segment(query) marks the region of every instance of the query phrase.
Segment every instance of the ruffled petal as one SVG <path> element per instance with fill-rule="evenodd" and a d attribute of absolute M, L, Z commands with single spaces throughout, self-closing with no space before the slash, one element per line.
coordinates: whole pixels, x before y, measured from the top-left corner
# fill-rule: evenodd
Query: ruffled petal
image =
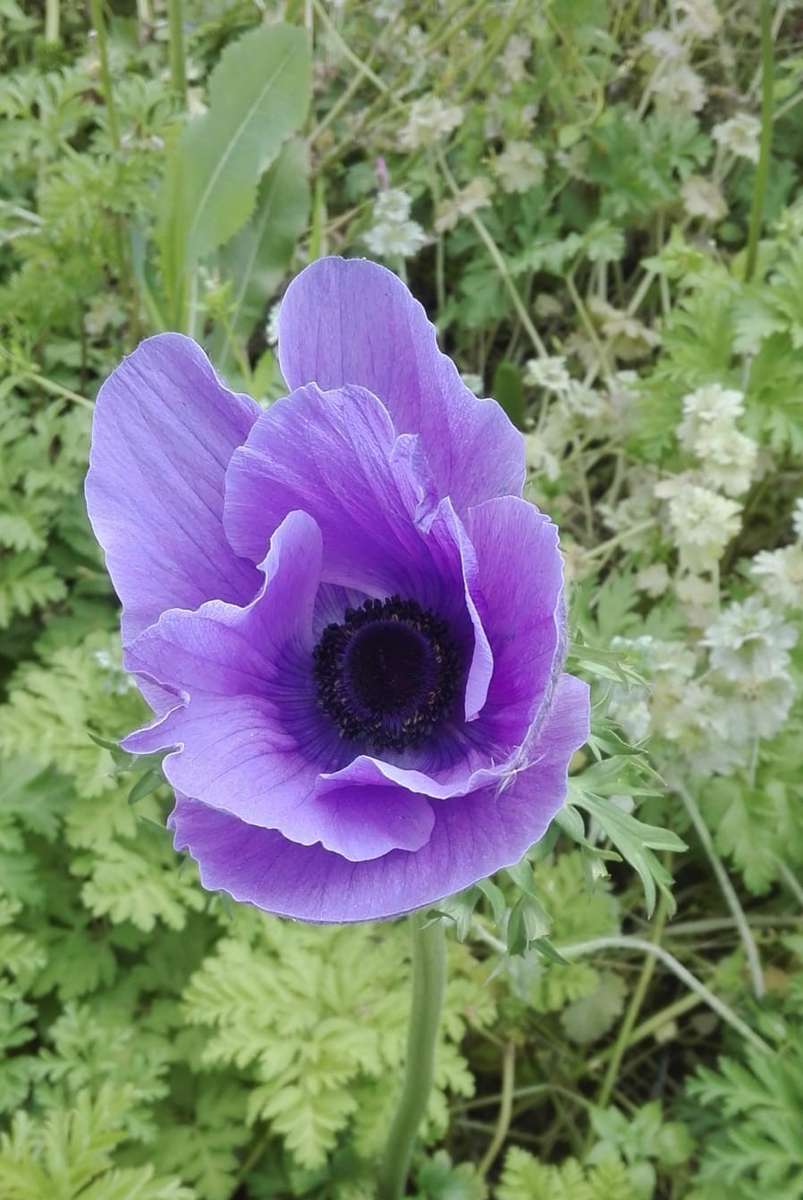
<path fill-rule="evenodd" d="M 195 611 L 170 610 L 139 636 L 126 652 L 126 668 L 170 688 L 181 700 L 162 719 L 124 739 L 123 748 L 138 754 L 179 747 L 163 761 L 164 774 L 176 790 L 252 825 L 277 830 L 297 844 L 320 844 L 354 860 L 381 856 L 396 847 L 415 851 L 429 838 L 434 818 L 427 798 L 383 784 L 362 789 L 319 781 L 321 771 L 341 765 L 349 754 L 333 727 L 317 710 L 312 665 L 313 623 L 321 560 L 321 534 L 313 519 L 301 511 L 289 514 L 274 535 L 264 566 L 264 584 L 253 603 L 243 608 L 212 600 Z"/>
<path fill-rule="evenodd" d="M 511 763 L 527 762 L 532 738 L 538 735 L 539 709 L 547 709 L 564 656 L 565 622 L 562 599 L 563 569 L 556 526 L 530 503 L 515 497 L 502 497 L 472 509 L 467 516 L 473 565 L 470 592 L 481 606 L 483 634 L 487 640 L 492 671 L 475 722 L 467 728 L 454 724 L 428 743 L 395 762 L 362 753 L 332 775 L 343 783 L 373 785 L 386 781 L 436 799 L 466 794 L 490 785 L 508 771 Z"/>
<path fill-rule="evenodd" d="M 466 720 L 474 719 L 483 707 L 492 672 L 492 656 L 473 594 L 477 576 L 476 556 L 462 524 L 447 498 L 432 509 L 432 491 L 413 436 L 397 437 L 387 411 L 372 393 L 356 386 L 325 393 L 311 384 L 276 402 L 255 424 L 245 445 L 234 452 L 227 474 L 224 524 L 235 552 L 259 561 L 274 529 L 291 509 L 304 509 L 315 518 L 323 535 L 322 582 L 378 597 L 396 593 L 453 620 L 466 643 L 470 664 L 465 699 Z"/>
<path fill-rule="evenodd" d="M 533 764 L 489 788 L 434 804 L 435 821 L 429 841 L 417 852 L 395 850 L 376 859 L 354 863 L 319 846 L 303 847 L 288 841 L 277 832 L 256 828 L 194 800 L 180 798 L 171 817 L 177 849 L 187 849 L 199 864 L 202 882 L 209 890 L 224 890 L 239 901 L 248 902 L 270 912 L 314 922 L 348 922 L 386 918 L 432 904 L 521 859 L 527 848 L 542 836 L 565 798 L 568 762 L 574 750 L 584 743 L 589 728 L 588 686 L 569 675 L 559 679 L 548 716 L 543 723 Z"/>
<path fill-rule="evenodd" d="M 494 669 L 481 719 L 472 734 L 492 745 L 508 747 L 521 744 L 544 702 L 548 702 L 563 661 L 566 637 L 563 598 L 563 565 L 556 526 L 532 504 L 515 497 L 502 497 L 473 508 L 467 516 L 467 530 L 477 557 L 478 589 L 483 601 L 482 621 L 493 655 Z"/>
<path fill-rule="evenodd" d="M 194 611 L 171 609 L 129 645 L 125 655 L 126 669 L 171 688 L 182 701 L 158 722 L 125 738 L 124 747 L 137 754 L 178 746 L 164 761 L 164 773 L 175 788 L 257 824 L 270 825 L 286 806 L 299 804 L 312 793 L 322 763 L 343 761 L 335 749 L 337 739 L 317 711 L 312 666 L 312 620 L 320 570 L 321 535 L 313 519 L 303 512 L 290 513 L 275 534 L 263 566 L 264 580 L 256 598 L 245 608 L 211 600 Z"/>
<path fill-rule="evenodd" d="M 387 407 L 397 432 L 418 434 L 441 497 L 450 496 L 458 512 L 494 496 L 521 493 L 524 480 L 523 439 L 496 401 L 477 399 L 463 383 L 453 362 L 438 350 L 435 328 L 400 279 L 383 267 L 369 261 L 331 257 L 312 263 L 290 284 L 279 312 L 279 357 L 284 376 L 291 389 L 315 381 L 323 390 L 359 384 L 377 395 Z"/>
<path fill-rule="evenodd" d="M 259 575 L 253 564 L 236 556 L 226 538 L 222 523 L 225 470 L 233 450 L 245 440 L 260 410 L 250 398 L 232 393 L 222 385 L 202 350 L 190 339 L 177 334 L 162 334 L 144 341 L 110 376 L 97 396 L 85 500 L 93 530 L 105 552 L 108 569 L 123 606 L 122 624 L 124 641 L 134 637 L 170 607 L 196 607 L 212 597 L 240 604 L 251 598 L 259 585 Z"/>
<path fill-rule="evenodd" d="M 224 518 L 225 529 L 235 553 L 260 562 L 273 531 L 289 511 L 302 508 L 317 520 L 324 538 L 323 580 L 372 592 L 405 585 L 420 537 L 415 522 L 430 512 L 428 481 L 410 451 L 408 438 L 399 449 L 392 422 L 381 402 L 362 388 L 343 388 L 326 394 L 311 384 L 274 403 L 256 422 L 245 444 L 233 454 L 227 473 Z"/>

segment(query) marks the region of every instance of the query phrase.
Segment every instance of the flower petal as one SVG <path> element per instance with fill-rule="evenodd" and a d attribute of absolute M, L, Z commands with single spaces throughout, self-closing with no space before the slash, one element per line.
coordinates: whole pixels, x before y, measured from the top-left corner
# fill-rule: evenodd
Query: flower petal
<path fill-rule="evenodd" d="M 470 579 L 470 594 L 477 596 L 492 672 L 473 724 L 465 728 L 455 724 L 430 743 L 405 756 L 401 763 L 361 754 L 332 775 L 342 783 L 373 785 L 386 781 L 436 799 L 470 793 L 504 775 L 512 762 L 529 762 L 532 740 L 537 734 L 539 709 L 547 710 L 562 663 L 565 637 L 562 597 L 563 571 L 556 526 L 531 504 L 517 497 L 499 497 L 469 511 L 467 519 L 474 564 Z"/>
<path fill-rule="evenodd" d="M 180 798 L 171 817 L 177 850 L 186 848 L 199 863 L 203 885 L 275 913 L 315 922 L 346 922 L 386 918 L 432 904 L 515 862 L 542 836 L 565 798 L 568 760 L 588 735 L 588 686 L 571 676 L 562 676 L 555 690 L 552 707 L 542 729 L 533 766 L 511 776 L 504 787 L 497 786 L 435 804 L 435 822 L 429 842 L 416 852 L 394 850 L 381 858 L 355 863 L 317 846 L 303 847 L 285 840 L 278 832 L 257 829 L 195 800 Z"/>
<path fill-rule="evenodd" d="M 447 498 L 432 510 L 430 486 L 411 435 L 397 437 L 387 412 L 377 398 L 363 388 L 348 387 L 325 393 L 311 384 L 276 402 L 255 424 L 245 445 L 234 452 L 227 475 L 224 523 L 235 552 L 258 561 L 275 527 L 291 509 L 304 509 L 316 519 L 323 536 L 322 582 L 376 596 L 396 593 L 415 600 L 462 627 L 471 661 L 465 697 L 466 719 L 474 719 L 484 703 L 492 671 L 492 657 L 472 592 L 477 573 L 476 558 L 463 526 Z"/>
<path fill-rule="evenodd" d="M 288 512 L 299 508 L 314 516 L 324 536 L 323 580 L 368 591 L 403 585 L 419 537 L 415 521 L 422 503 L 426 512 L 427 479 L 417 474 L 406 439 L 401 454 L 397 452 L 396 434 L 386 410 L 376 398 L 362 388 L 345 388 L 325 394 L 311 384 L 274 403 L 256 422 L 245 444 L 233 453 L 227 473 L 224 518 L 226 532 L 235 553 L 260 562 L 273 532 Z"/>
<path fill-rule="evenodd" d="M 563 568 L 556 526 L 533 505 L 517 497 L 501 497 L 471 509 L 467 516 L 467 530 L 477 556 L 479 592 L 482 598 L 483 625 L 493 653 L 494 668 L 486 703 L 474 735 L 496 745 L 513 746 L 522 742 L 542 703 L 549 699 L 564 656 L 565 620 L 562 596 Z"/>
<path fill-rule="evenodd" d="M 523 439 L 496 401 L 477 399 L 462 382 L 453 362 L 438 350 L 435 328 L 400 279 L 383 267 L 365 260 L 331 257 L 312 263 L 289 286 L 279 313 L 279 354 L 282 370 L 290 389 L 315 381 L 323 390 L 359 384 L 377 395 L 388 408 L 397 432 L 418 434 L 441 496 L 450 496 L 458 512 L 497 495 L 520 494 L 524 480 Z"/>
<path fill-rule="evenodd" d="M 434 819 L 428 799 L 386 784 L 364 788 L 318 782 L 321 771 L 342 765 L 349 753 L 333 727 L 318 711 L 312 669 L 313 621 L 321 558 L 321 534 L 312 518 L 302 512 L 293 512 L 276 531 L 264 566 L 264 584 L 253 603 L 243 608 L 212 600 L 195 611 L 170 610 L 139 636 L 126 652 L 126 667 L 170 688 L 184 700 L 159 721 L 125 739 L 122 746 L 135 754 L 179 747 L 164 759 L 163 773 L 176 790 L 258 827 L 280 830 L 284 836 L 304 846 L 318 842 L 352 860 L 381 856 L 393 848 L 418 849 L 428 839 Z"/>
<path fill-rule="evenodd" d="M 87 509 L 96 536 L 105 551 L 108 569 L 123 606 L 123 638 L 129 641 L 171 607 L 195 607 L 211 597 L 242 603 L 251 597 L 259 585 L 259 575 L 252 564 L 235 556 L 223 532 L 222 519 L 225 470 L 234 448 L 244 441 L 260 409 L 249 398 L 232 393 L 220 383 L 203 351 L 191 339 L 175 334 L 163 334 L 144 341 L 112 374 L 97 394 L 89 472 L 86 482 Z"/>

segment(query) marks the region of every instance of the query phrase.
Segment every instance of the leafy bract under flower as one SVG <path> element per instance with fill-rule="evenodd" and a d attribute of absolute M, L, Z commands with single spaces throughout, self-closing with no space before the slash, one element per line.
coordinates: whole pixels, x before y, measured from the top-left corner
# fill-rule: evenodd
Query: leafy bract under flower
<path fill-rule="evenodd" d="M 437 345 L 434 329 L 400 280 L 383 268 L 362 260 L 324 259 L 307 268 L 289 287 L 278 318 L 279 356 L 291 392 L 265 412 L 224 388 L 197 344 L 173 333 L 146 340 L 112 375 L 98 395 L 87 495 L 90 516 L 123 606 L 124 659 L 154 711 L 154 722 L 123 742 L 135 754 L 167 750 L 163 769 L 178 798 L 171 820 L 176 844 L 198 859 L 203 884 L 277 913 L 314 921 L 351 921 L 387 917 L 434 902 L 517 860 L 542 835 L 564 799 L 568 760 L 588 734 L 586 685 L 560 673 L 565 642 L 561 561 L 554 524 L 522 497 L 523 440 L 496 403 L 473 396 Z"/>

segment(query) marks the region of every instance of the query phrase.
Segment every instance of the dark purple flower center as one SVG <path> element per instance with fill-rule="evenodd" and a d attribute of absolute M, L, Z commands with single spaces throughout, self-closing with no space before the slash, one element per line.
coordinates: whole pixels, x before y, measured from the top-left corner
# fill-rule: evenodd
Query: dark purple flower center
<path fill-rule="evenodd" d="M 313 655 L 319 707 L 335 721 L 343 738 L 362 741 L 378 750 L 402 750 L 423 741 L 444 719 L 452 709 L 461 675 L 460 657 L 444 621 L 415 602 L 394 596 L 384 600 L 367 600 L 357 609 L 347 609 L 342 623 L 330 624 L 325 628 Z"/>

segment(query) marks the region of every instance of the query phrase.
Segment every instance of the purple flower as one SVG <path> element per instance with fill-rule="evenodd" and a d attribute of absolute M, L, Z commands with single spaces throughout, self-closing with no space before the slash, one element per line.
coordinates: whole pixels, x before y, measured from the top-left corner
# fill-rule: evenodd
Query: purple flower
<path fill-rule="evenodd" d="M 279 317 L 279 361 L 292 392 L 266 411 L 224 388 L 197 344 L 174 333 L 150 338 L 119 366 L 98 394 L 86 495 L 90 516 L 123 607 L 125 657 L 157 719 L 122 743 L 134 753 L 168 750 L 163 771 L 176 792 L 174 843 L 198 860 L 203 884 L 275 913 L 321 922 L 383 918 L 430 904 L 516 861 L 544 832 L 564 799 L 568 760 L 588 735 L 588 688 L 561 670 L 564 647 L 562 572 L 556 527 L 521 496 L 524 471 L 522 439 L 496 402 L 474 398 L 438 345 L 424 311 L 394 274 L 365 260 L 324 259 L 311 265 L 289 287 Z"/>

